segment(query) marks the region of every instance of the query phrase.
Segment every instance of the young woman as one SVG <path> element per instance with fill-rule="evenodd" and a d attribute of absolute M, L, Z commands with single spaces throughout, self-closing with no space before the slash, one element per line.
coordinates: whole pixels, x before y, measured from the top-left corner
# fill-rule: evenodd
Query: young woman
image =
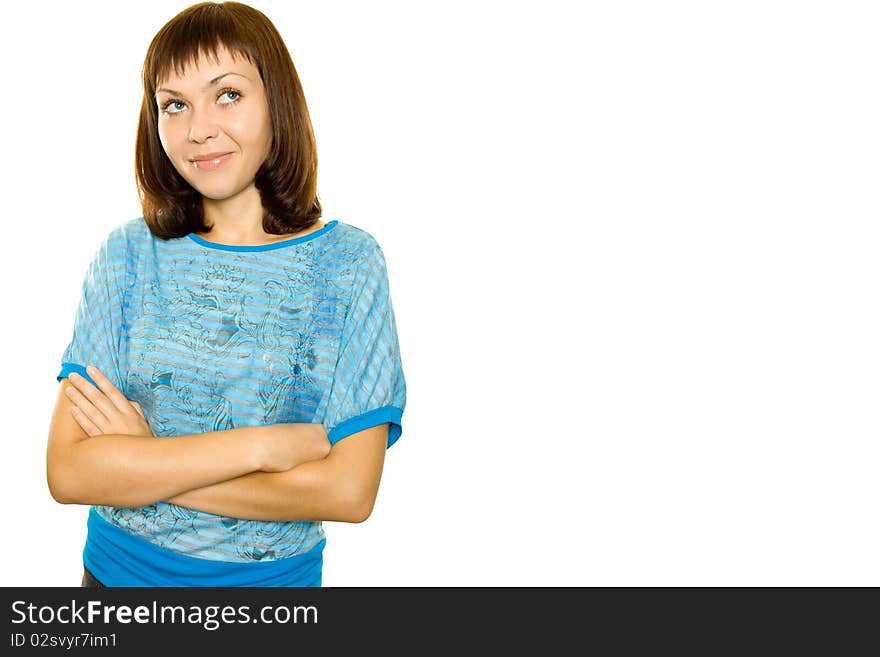
<path fill-rule="evenodd" d="M 150 44 L 143 69 L 144 96 L 136 142 L 136 177 L 144 215 L 117 225 L 97 250 L 85 277 L 71 341 L 62 356 L 59 393 L 51 423 L 47 453 L 47 479 L 52 496 L 61 503 L 91 505 L 85 549 L 83 586 L 320 586 L 324 537 L 321 520 L 361 522 L 371 515 L 387 450 L 401 435 L 406 393 L 383 250 L 368 232 L 337 220 L 323 223 L 316 190 L 317 154 L 307 106 L 292 60 L 276 28 L 261 12 L 240 3 L 200 3 L 183 11 L 161 29 Z"/>

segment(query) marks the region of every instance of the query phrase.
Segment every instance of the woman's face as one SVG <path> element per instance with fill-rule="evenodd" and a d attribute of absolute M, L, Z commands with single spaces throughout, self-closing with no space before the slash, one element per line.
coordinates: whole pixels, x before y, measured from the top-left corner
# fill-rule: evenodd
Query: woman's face
<path fill-rule="evenodd" d="M 255 174 L 266 158 L 271 144 L 271 128 L 268 104 L 259 71 L 244 58 L 233 59 L 227 49 L 218 49 L 218 64 L 202 56 L 195 67 L 189 67 L 180 78 L 172 71 L 169 78 L 159 84 L 155 99 L 159 110 L 158 129 L 160 141 L 169 160 L 186 181 L 206 198 L 221 200 L 233 197 L 252 186 Z M 207 160 L 199 161 L 206 156 L 212 156 Z"/>

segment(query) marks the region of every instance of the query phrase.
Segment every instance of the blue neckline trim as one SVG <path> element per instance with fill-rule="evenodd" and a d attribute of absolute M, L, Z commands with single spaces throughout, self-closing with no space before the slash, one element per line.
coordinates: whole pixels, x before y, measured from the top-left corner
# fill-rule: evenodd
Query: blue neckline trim
<path fill-rule="evenodd" d="M 191 232 L 187 236 L 197 243 L 209 248 L 221 250 L 242 252 L 265 251 L 273 250 L 283 248 L 308 241 L 330 231 L 338 222 L 338 220 L 332 220 L 319 230 L 304 236 L 265 245 L 228 245 L 208 241 L 197 235 Z"/>

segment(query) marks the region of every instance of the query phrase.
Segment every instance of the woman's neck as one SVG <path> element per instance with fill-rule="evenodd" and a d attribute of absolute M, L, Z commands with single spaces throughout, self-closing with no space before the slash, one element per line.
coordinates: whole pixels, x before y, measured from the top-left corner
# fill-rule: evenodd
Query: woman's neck
<path fill-rule="evenodd" d="M 205 223 L 210 227 L 208 231 L 199 235 L 222 243 L 247 245 L 274 241 L 277 236 L 265 232 L 262 225 L 263 209 L 259 193 L 254 186 L 250 186 L 233 197 L 220 200 L 203 198 L 203 208 Z"/>
<path fill-rule="evenodd" d="M 253 184 L 235 196 L 221 200 L 203 198 L 203 207 L 205 222 L 211 228 L 206 232 L 195 234 L 210 241 L 226 245 L 247 246 L 260 246 L 307 235 L 324 227 L 326 223 L 318 221 L 313 225 L 297 233 L 278 235 L 265 232 L 262 225 L 263 209 L 259 193 Z"/>

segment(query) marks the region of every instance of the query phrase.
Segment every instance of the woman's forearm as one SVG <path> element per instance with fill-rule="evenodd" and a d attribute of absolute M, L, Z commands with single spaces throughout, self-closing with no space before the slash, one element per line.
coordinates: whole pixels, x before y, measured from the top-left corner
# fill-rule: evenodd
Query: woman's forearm
<path fill-rule="evenodd" d="M 182 493 L 166 501 L 170 503 L 222 516 L 260 520 L 321 520 L 351 522 L 362 522 L 370 515 L 375 501 L 383 466 L 388 434 L 388 423 L 351 435 L 337 443 L 326 458 L 315 459 L 283 472 L 255 472 L 226 481 Z"/>
<path fill-rule="evenodd" d="M 333 520 L 353 522 L 358 520 L 349 497 L 344 494 L 344 488 L 333 485 L 332 468 L 328 468 L 327 459 L 305 463 L 285 472 L 254 472 L 215 484 L 181 493 L 166 501 L 170 503 L 222 516 L 260 520 Z"/>
<path fill-rule="evenodd" d="M 94 436 L 73 444 L 67 461 L 68 481 L 66 503 L 107 505 L 123 507 L 136 507 L 163 500 L 188 490 L 214 484 L 261 469 L 263 456 L 260 450 L 259 434 L 272 427 L 256 426 L 173 437 L 156 437 L 109 434 Z"/>

